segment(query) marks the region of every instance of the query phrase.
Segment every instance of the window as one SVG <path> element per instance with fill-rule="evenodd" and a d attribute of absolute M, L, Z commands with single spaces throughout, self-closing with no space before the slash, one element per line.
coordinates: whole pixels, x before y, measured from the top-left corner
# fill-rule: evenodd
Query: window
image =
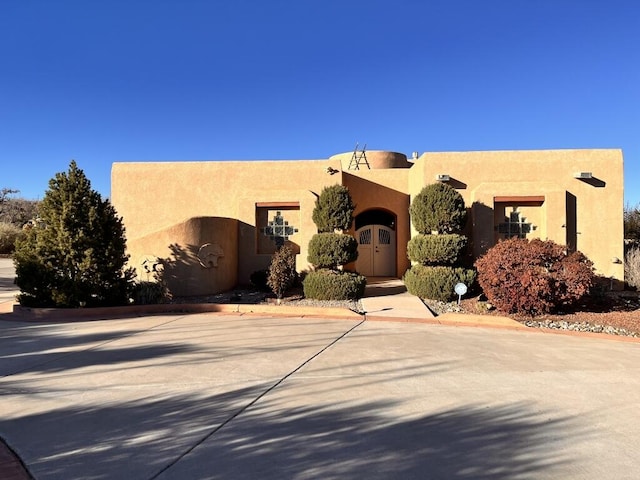
<path fill-rule="evenodd" d="M 505 222 L 499 223 L 497 227 L 498 233 L 502 234 L 506 238 L 511 238 L 515 237 L 520 238 L 527 238 L 527 234 L 531 232 L 535 227 L 530 223 L 526 221 L 526 217 L 521 216 L 520 212 L 517 211 L 517 207 L 514 207 L 512 212 L 510 212 L 508 217 L 505 217 Z"/>
<path fill-rule="evenodd" d="M 273 254 L 280 246 L 287 245 L 297 254 L 300 250 L 298 237 L 299 237 L 300 214 L 298 202 L 268 202 L 268 203 L 256 203 L 256 242 L 258 254 Z"/>

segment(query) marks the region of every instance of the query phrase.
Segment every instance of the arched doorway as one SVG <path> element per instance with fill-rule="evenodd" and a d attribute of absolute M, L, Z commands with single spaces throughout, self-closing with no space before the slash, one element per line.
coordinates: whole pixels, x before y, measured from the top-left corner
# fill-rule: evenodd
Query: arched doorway
<path fill-rule="evenodd" d="M 396 216 L 388 211 L 377 209 L 364 211 L 355 218 L 356 236 L 358 243 L 358 258 L 356 262 L 356 270 L 363 275 L 368 276 L 396 277 Z"/>

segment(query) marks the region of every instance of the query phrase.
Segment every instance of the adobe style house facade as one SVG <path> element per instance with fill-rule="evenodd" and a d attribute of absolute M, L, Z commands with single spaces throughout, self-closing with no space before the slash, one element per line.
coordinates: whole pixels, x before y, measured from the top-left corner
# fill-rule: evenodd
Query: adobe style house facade
<path fill-rule="evenodd" d="M 131 262 L 142 281 L 151 276 L 154 269 L 161 268 L 175 295 L 204 295 L 227 290 L 239 284 L 248 284 L 251 272 L 267 268 L 278 244 L 287 243 L 296 251 L 298 271 L 311 268 L 307 261 L 307 243 L 317 231 L 311 217 L 316 198 L 325 186 L 340 184 L 347 186 L 356 205 L 354 225 L 349 232 L 359 241 L 359 259 L 350 267 L 367 276 L 401 277 L 410 265 L 405 245 L 414 233 L 408 213 L 411 200 L 425 185 L 439 181 L 448 183 L 462 194 L 469 212 L 466 228 L 472 255 L 476 258 L 501 239 L 511 236 L 548 239 L 583 252 L 592 260 L 599 275 L 623 282 L 623 159 L 621 150 L 584 150 L 506 151 L 426 153 L 409 161 L 404 154 L 382 151 L 350 152 L 319 160 L 281 161 L 226 161 L 113 163 L 111 201 L 124 220 Z"/>

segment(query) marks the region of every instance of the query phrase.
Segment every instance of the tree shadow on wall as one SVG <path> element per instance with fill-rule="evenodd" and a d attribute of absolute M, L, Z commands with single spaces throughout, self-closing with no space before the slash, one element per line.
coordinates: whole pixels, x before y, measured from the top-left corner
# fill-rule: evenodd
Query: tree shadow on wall
<path fill-rule="evenodd" d="M 196 280 L 191 273 L 195 268 L 203 268 L 198 257 L 199 248 L 194 245 L 182 245 L 174 243 L 169 245 L 170 255 L 165 258 L 159 258 L 159 267 L 154 270 L 155 277 L 160 282 L 165 285 L 172 296 L 184 296 L 197 285 L 195 284 Z"/>
<path fill-rule="evenodd" d="M 475 202 L 472 203 L 468 216 L 466 229 L 469 240 L 469 250 L 472 254 L 474 258 L 478 258 L 486 253 L 491 247 L 495 245 L 494 220 L 494 209 L 481 202 Z"/>

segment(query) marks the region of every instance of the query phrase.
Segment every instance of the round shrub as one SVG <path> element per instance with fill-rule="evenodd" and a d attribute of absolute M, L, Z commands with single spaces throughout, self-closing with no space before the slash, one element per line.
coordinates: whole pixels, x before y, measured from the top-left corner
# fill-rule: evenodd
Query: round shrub
<path fill-rule="evenodd" d="M 15 250 L 15 246 L 16 240 L 23 237 L 24 233 L 22 229 L 10 223 L 0 222 L 0 254 L 10 254 Z"/>
<path fill-rule="evenodd" d="M 358 255 L 357 249 L 358 245 L 354 237 L 345 234 L 327 233 L 321 233 L 313 236 L 309 243 L 309 251 L 307 261 L 317 268 L 335 268 L 340 265 L 343 265 L 356 260 Z"/>
<path fill-rule="evenodd" d="M 489 250 L 485 255 L 476 261 L 479 283 L 490 302 L 503 312 L 536 315 L 548 313 L 561 307 L 573 305 L 591 290 L 595 277 L 591 261 L 581 252 L 568 253 L 565 247 L 550 241 L 530 240 L 514 238 L 500 242 Z"/>
<path fill-rule="evenodd" d="M 404 275 L 403 280 L 409 292 L 410 293 L 421 298 L 443 301 L 450 301 L 457 297 L 453 289 L 457 283 L 463 283 L 469 287 L 473 285 L 476 275 L 474 270 L 470 269 L 439 266 L 434 266 L 414 265 Z"/>
<path fill-rule="evenodd" d="M 135 304 L 142 305 L 146 305 L 164 303 L 167 296 L 167 290 L 162 283 L 151 281 L 141 281 L 134 284 L 133 293 L 133 299 Z"/>
<path fill-rule="evenodd" d="M 443 183 L 435 183 L 424 187 L 420 193 L 411 201 L 410 210 L 411 220 L 414 227 L 420 234 L 428 234 L 432 232 L 443 233 L 450 233 L 460 231 L 464 225 L 466 218 L 466 212 L 464 200 L 460 194 L 452 187 Z"/>
<path fill-rule="evenodd" d="M 364 294 L 366 283 L 366 278 L 358 273 L 325 269 L 308 272 L 303 282 L 304 297 L 319 300 L 349 300 L 361 298 Z"/>
<path fill-rule="evenodd" d="M 408 258 L 412 261 L 425 265 L 452 265 L 457 262 L 467 242 L 467 237 L 458 234 L 428 235 L 420 235 L 415 236 L 408 242 L 407 249 Z"/>
<path fill-rule="evenodd" d="M 353 218 L 353 212 L 355 208 L 347 187 L 340 185 L 334 185 L 324 188 L 315 203 L 315 207 L 312 214 L 312 218 L 317 227 L 320 232 L 333 232 L 337 229 L 342 230 L 346 230 L 350 228 Z"/>
<path fill-rule="evenodd" d="M 268 276 L 270 271 L 262 269 L 263 270 L 256 270 L 250 274 L 250 285 L 255 288 L 262 291 L 269 291 L 270 289 L 267 283 Z"/>

